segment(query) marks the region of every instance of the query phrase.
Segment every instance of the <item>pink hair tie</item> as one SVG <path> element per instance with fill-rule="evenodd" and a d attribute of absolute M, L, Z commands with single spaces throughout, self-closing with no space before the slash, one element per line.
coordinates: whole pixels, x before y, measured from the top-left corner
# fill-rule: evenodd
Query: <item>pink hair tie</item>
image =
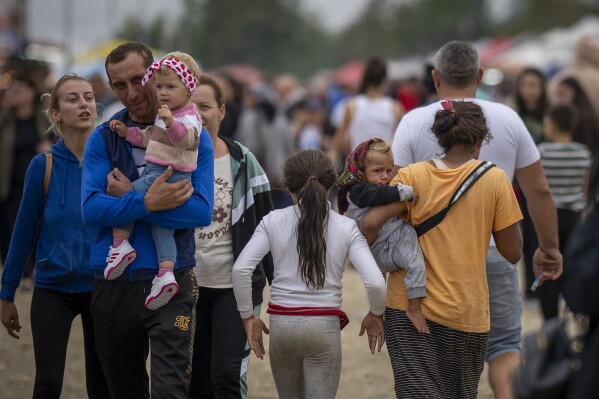
<path fill-rule="evenodd" d="M 188 92 L 192 94 L 197 86 L 198 85 L 198 81 L 188 66 L 180 60 L 170 57 L 153 63 L 148 68 L 141 82 L 143 87 L 152 78 L 154 71 L 158 71 L 163 66 L 172 70 L 186 87 Z"/>
<path fill-rule="evenodd" d="M 448 110 L 452 110 L 453 108 L 453 102 L 451 98 L 446 98 L 445 101 L 442 101 L 441 104 L 443 108 L 443 109 Z"/>

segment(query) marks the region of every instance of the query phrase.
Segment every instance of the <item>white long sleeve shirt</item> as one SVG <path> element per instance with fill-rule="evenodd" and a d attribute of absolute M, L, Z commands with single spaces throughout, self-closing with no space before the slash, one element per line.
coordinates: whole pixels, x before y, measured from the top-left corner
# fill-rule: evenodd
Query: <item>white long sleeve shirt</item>
<path fill-rule="evenodd" d="M 365 285 L 370 306 L 370 311 L 375 315 L 383 314 L 385 307 L 386 285 L 383 277 L 371 253 L 366 240 L 359 230 L 355 221 L 330 210 L 328 214 L 326 241 L 327 247 L 325 280 L 323 288 L 319 290 L 309 289 L 301 278 L 299 270 L 299 255 L 297 249 L 297 227 L 300 211 L 298 206 L 291 206 L 284 209 L 272 211 L 262 220 L 248 243 L 235 262 L 232 273 L 233 287 L 239 311 L 243 319 L 253 316 L 253 307 L 251 293 L 251 274 L 259 262 L 270 250 L 274 263 L 274 277 L 270 289 L 270 303 L 286 307 L 328 307 L 340 309 L 342 302 L 342 285 L 341 281 L 346 261 L 348 257 L 359 273 Z"/>

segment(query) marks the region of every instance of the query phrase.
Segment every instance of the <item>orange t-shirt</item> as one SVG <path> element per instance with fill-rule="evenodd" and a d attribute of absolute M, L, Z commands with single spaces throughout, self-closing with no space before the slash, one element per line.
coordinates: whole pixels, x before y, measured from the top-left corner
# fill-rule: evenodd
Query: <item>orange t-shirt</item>
<path fill-rule="evenodd" d="M 419 238 L 425 261 L 427 277 L 427 297 L 422 300 L 422 310 L 425 318 L 455 330 L 478 333 L 486 332 L 490 330 L 488 291 L 486 276 L 486 257 L 492 232 L 506 228 L 523 219 L 511 185 L 505 173 L 495 166 L 478 180 L 468 191 L 457 200 L 441 223 Z M 481 161 L 473 161 L 453 169 L 438 169 L 429 162 L 415 163 L 399 170 L 391 185 L 400 183 L 412 186 L 419 195 L 418 201 L 401 216 L 415 227 L 446 207 L 451 197 L 465 178 L 480 165 Z M 387 306 L 399 310 L 407 310 L 407 302 L 403 270 L 389 274 Z"/>

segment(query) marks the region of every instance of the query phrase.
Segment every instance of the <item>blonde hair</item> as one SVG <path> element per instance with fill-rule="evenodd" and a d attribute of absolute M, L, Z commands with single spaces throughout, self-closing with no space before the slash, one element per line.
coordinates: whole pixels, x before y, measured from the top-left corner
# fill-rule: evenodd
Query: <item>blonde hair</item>
<path fill-rule="evenodd" d="M 391 156 L 392 158 L 391 145 L 389 142 L 383 141 L 377 141 L 372 143 L 369 147 L 368 152 L 366 157 L 366 161 L 368 161 L 372 153 L 375 152 Z"/>
<path fill-rule="evenodd" d="M 173 58 L 178 60 L 184 63 L 191 71 L 198 80 L 201 75 L 200 69 L 193 57 L 186 53 L 178 51 L 173 51 L 175 52 L 168 53 L 163 59 Z M 168 67 L 162 66 L 160 70 L 162 72 L 165 68 L 170 70 Z"/>
<path fill-rule="evenodd" d="M 69 81 L 75 80 L 76 81 L 82 81 L 88 83 L 91 88 L 91 83 L 86 79 L 74 73 L 67 73 L 60 78 L 53 87 L 50 93 L 43 94 L 40 98 L 43 104 L 48 104 L 47 108 L 44 112 L 50 123 L 50 127 L 48 128 L 47 132 L 54 131 L 57 137 L 61 137 L 62 136 L 59 125 L 52 118 L 52 111 L 59 111 L 59 96 L 58 91 L 62 85 Z"/>

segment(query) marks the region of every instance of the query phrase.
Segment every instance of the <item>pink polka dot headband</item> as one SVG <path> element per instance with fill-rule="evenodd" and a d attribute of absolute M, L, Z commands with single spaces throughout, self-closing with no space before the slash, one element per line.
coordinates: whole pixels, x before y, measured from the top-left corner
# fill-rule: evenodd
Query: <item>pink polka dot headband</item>
<path fill-rule="evenodd" d="M 169 57 L 153 63 L 148 68 L 141 82 L 143 87 L 152 78 L 154 71 L 159 71 L 163 65 L 175 72 L 190 94 L 194 91 L 198 83 L 197 79 L 186 64 L 179 60 L 171 57 Z"/>

